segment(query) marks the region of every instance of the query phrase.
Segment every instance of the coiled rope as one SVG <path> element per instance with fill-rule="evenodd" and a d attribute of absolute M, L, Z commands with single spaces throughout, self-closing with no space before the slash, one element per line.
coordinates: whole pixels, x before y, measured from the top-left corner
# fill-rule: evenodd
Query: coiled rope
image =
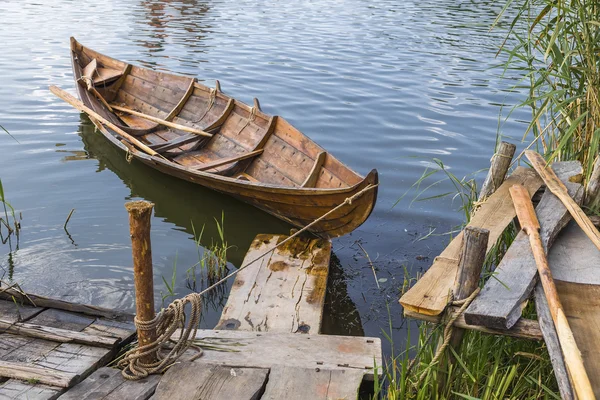
<path fill-rule="evenodd" d="M 135 317 L 134 322 L 137 330 L 156 331 L 156 339 L 150 343 L 143 345 L 138 344 L 124 354 L 117 364 L 122 370 L 123 377 L 128 380 L 138 380 L 146 377 L 151 374 L 158 374 L 163 372 L 175 363 L 181 355 L 191 348 L 199 352 L 192 359 L 196 359 L 202 355 L 202 348 L 192 345 L 197 332 L 201 314 L 201 300 L 203 295 L 220 285 L 236 274 L 250 266 L 292 239 L 296 237 L 341 208 L 352 203 L 364 194 L 376 188 L 379 184 L 369 184 L 363 189 L 346 199 L 341 203 L 279 243 L 199 293 L 192 293 L 180 299 L 174 300 L 167 308 L 163 309 L 151 321 L 140 321 Z M 190 317 L 186 324 L 186 318 L 185 308 L 187 304 L 191 305 Z M 155 356 L 157 361 L 149 363 L 141 361 L 147 356 Z M 173 338 L 174 334 L 181 329 L 181 336 Z M 171 348 L 167 348 L 168 343 L 174 344 Z"/>

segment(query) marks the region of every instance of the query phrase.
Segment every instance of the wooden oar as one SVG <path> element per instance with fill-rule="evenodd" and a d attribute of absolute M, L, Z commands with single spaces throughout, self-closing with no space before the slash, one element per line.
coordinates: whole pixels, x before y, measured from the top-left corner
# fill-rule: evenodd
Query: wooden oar
<path fill-rule="evenodd" d="M 178 124 L 162 119 L 139 112 L 131 109 L 113 104 L 111 105 L 112 109 L 124 112 L 165 126 L 175 129 L 180 130 L 202 136 L 212 137 L 213 135 L 205 131 L 189 127 L 184 125 Z"/>
<path fill-rule="evenodd" d="M 600 251 L 600 233 L 595 227 L 588 217 L 569 195 L 567 189 L 554 172 L 546 163 L 542 156 L 534 151 L 529 150 L 524 152 L 534 168 L 554 195 L 560 199 L 577 223 Z"/>
<path fill-rule="evenodd" d="M 540 226 L 527 190 L 523 185 L 513 185 L 510 190 L 517 216 L 523 230 L 528 236 L 544 292 L 548 302 L 549 308 L 557 333 L 564 357 L 574 388 L 579 400 L 595 399 L 594 393 L 585 368 L 582 357 L 577 345 L 560 301 L 539 233 Z"/>
<path fill-rule="evenodd" d="M 50 91 L 57 96 L 77 109 L 85 113 L 99 121 L 113 130 L 118 134 L 148 154 L 162 157 L 161 155 L 144 144 L 137 139 L 94 111 L 70 94 L 56 86 L 50 86 Z"/>

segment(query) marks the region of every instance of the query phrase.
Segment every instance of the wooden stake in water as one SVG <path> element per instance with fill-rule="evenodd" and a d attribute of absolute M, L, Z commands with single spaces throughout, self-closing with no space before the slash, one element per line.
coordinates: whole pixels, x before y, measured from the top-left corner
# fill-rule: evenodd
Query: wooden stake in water
<path fill-rule="evenodd" d="M 134 272 L 134 278 L 136 305 L 136 319 L 143 322 L 152 320 L 155 316 L 152 260 L 150 234 L 150 220 L 153 207 L 152 203 L 145 201 L 135 201 L 124 204 L 129 214 L 130 235 L 131 235 Z M 140 346 L 146 345 L 155 341 L 157 332 L 138 329 L 138 340 Z M 145 356 L 142 362 L 147 363 L 151 363 L 156 361 L 156 354 L 150 354 Z"/>
<path fill-rule="evenodd" d="M 527 189 L 521 185 L 515 185 L 510 188 L 510 192 L 522 230 L 529 236 L 531 248 L 535 259 L 543 289 L 556 330 L 563 354 L 574 388 L 579 400 L 595 399 L 594 393 L 585 368 L 582 357 L 577 345 L 560 301 L 539 233 L 540 226 Z"/>

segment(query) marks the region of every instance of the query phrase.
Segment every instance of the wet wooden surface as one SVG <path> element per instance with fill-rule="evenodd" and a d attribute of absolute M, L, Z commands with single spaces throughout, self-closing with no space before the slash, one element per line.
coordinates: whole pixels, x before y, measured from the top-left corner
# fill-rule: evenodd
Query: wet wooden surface
<path fill-rule="evenodd" d="M 331 250 L 331 242 L 323 239 L 305 238 L 295 238 L 273 252 L 261 258 L 237 274 L 228 299 L 216 329 L 228 329 L 248 331 L 306 333 L 316 334 L 320 332 Z M 261 234 L 254 239 L 242 265 L 246 265 L 287 237 L 282 235 L 265 235 Z"/>

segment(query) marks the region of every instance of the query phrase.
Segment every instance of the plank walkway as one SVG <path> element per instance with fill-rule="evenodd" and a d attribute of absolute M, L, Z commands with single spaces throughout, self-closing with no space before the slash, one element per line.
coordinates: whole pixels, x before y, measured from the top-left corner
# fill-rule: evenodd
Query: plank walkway
<path fill-rule="evenodd" d="M 356 399 L 363 380 L 374 380 L 374 365 L 382 366 L 381 340 L 377 338 L 320 335 L 332 243 L 321 239 L 296 238 L 237 274 L 229 297 L 215 330 L 199 330 L 195 340 L 203 349 L 203 356 L 190 362 L 196 352 L 192 352 L 160 377 L 154 376 L 135 382 L 124 380 L 118 370 L 101 368 L 61 397 L 61 400 L 89 399 L 100 400 L 188 400 L 197 399 L 210 400 L 323 399 Z M 258 257 L 267 249 L 287 238 L 281 235 L 257 235 L 245 258 L 243 266 Z"/>
<path fill-rule="evenodd" d="M 131 316 L 97 308 L 86 308 L 87 315 L 50 307 L 49 306 L 71 309 L 70 305 L 64 307 L 63 302 L 54 302 L 50 299 L 36 297 L 45 305 L 36 303 L 36 307 L 15 297 L 8 300 L 0 300 L 0 399 L 23 399 L 38 400 L 55 399 L 62 393 L 114 358 L 121 346 L 133 339 L 135 332 L 133 324 L 127 321 Z"/>

